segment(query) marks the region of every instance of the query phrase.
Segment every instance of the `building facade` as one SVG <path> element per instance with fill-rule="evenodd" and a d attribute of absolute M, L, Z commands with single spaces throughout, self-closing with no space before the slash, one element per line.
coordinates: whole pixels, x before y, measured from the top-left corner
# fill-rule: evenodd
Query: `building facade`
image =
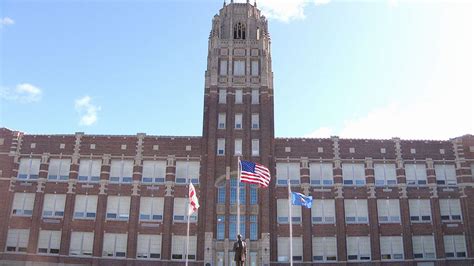
<path fill-rule="evenodd" d="M 293 260 L 297 263 L 335 265 L 353 264 L 376 265 L 472 265 L 474 261 L 474 136 L 468 135 L 445 141 L 388 139 L 384 140 L 327 138 L 274 138 L 273 77 L 268 22 L 254 3 L 232 3 L 226 5 L 214 16 L 210 34 L 204 96 L 203 135 L 190 137 L 152 136 L 142 133 L 127 136 L 74 134 L 68 135 L 32 135 L 4 128 L 0 129 L 0 263 L 21 265 L 25 261 L 74 264 L 157 265 L 182 265 L 185 257 L 186 223 L 190 218 L 190 241 L 189 258 L 192 265 L 232 265 L 232 244 L 237 234 L 237 157 L 268 165 L 273 176 L 269 189 L 240 184 L 240 230 L 248 244 L 248 260 L 250 265 L 288 264 L 289 258 L 288 181 L 292 190 L 314 196 L 313 208 L 292 207 L 293 238 Z M 195 184 L 201 206 L 197 214 L 188 217 L 186 210 L 187 184 L 190 180 Z"/>

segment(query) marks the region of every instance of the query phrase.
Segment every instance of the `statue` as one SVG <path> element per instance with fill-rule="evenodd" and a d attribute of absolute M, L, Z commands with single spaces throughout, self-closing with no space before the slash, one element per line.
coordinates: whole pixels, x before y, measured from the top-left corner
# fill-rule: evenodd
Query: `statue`
<path fill-rule="evenodd" d="M 247 250 L 246 242 L 242 240 L 242 236 L 240 235 L 241 234 L 237 235 L 238 240 L 235 242 L 234 241 L 233 250 L 235 252 L 234 259 L 235 263 L 236 261 L 236 266 L 244 266 L 246 258 Z"/>

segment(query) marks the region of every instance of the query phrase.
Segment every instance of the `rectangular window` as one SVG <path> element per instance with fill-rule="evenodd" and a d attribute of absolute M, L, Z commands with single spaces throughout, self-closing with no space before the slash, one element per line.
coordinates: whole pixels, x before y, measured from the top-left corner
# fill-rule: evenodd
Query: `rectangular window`
<path fill-rule="evenodd" d="M 106 233 L 104 234 L 103 247 L 103 256 L 106 257 L 126 257 L 127 245 L 127 234 L 119 234 Z"/>
<path fill-rule="evenodd" d="M 242 104 L 243 100 L 243 93 L 241 89 L 236 89 L 235 92 L 235 104 Z"/>
<path fill-rule="evenodd" d="M 278 237 L 277 243 L 278 245 L 278 250 L 277 248 L 278 256 L 278 262 L 287 262 L 289 261 L 290 251 L 290 238 L 288 237 Z M 292 239 L 293 255 L 293 261 L 302 261 L 303 259 L 303 249 L 302 251 L 303 244 L 302 237 L 293 237 Z"/>
<path fill-rule="evenodd" d="M 432 259 L 436 258 L 436 256 L 434 238 L 431 234 L 426 236 L 413 236 L 412 238 L 413 248 L 414 258 L 417 259 Z"/>
<path fill-rule="evenodd" d="M 431 207 L 430 200 L 426 199 L 409 199 L 409 204 L 410 220 L 413 222 L 431 222 Z"/>
<path fill-rule="evenodd" d="M 157 235 L 139 234 L 137 238 L 137 258 L 144 259 L 160 259 L 161 257 L 161 247 L 162 239 L 161 235 Z"/>
<path fill-rule="evenodd" d="M 48 175 L 48 179 L 51 180 L 67 180 L 69 179 L 69 175 L 71 160 L 69 159 L 51 159 L 49 163 Z"/>
<path fill-rule="evenodd" d="M 126 221 L 129 219 L 130 203 L 130 196 L 108 196 L 107 199 L 107 211 L 106 216 L 107 220 L 117 220 Z"/>
<path fill-rule="evenodd" d="M 218 129 L 225 129 L 226 127 L 226 113 L 219 113 L 218 116 Z"/>
<path fill-rule="evenodd" d="M 250 240 L 258 240 L 258 219 L 257 215 L 251 215 L 249 216 L 250 224 Z"/>
<path fill-rule="evenodd" d="M 172 237 L 172 242 L 171 259 L 174 260 L 185 260 L 186 252 L 186 236 L 174 235 Z M 197 237 L 195 236 L 189 236 L 189 242 L 188 259 L 191 260 L 195 260 L 196 258 L 196 253 Z"/>
<path fill-rule="evenodd" d="M 194 212 L 191 216 L 186 215 L 188 214 L 188 199 L 186 198 L 181 198 L 175 197 L 174 200 L 173 217 L 173 221 L 176 222 L 187 222 L 189 216 L 190 222 L 197 222 L 198 218 L 198 212 Z"/>
<path fill-rule="evenodd" d="M 110 176 L 109 180 L 112 182 L 123 183 L 130 183 L 132 182 L 133 170 L 133 164 L 134 164 L 133 160 L 116 160 L 112 159 L 111 162 L 111 167 Z"/>
<path fill-rule="evenodd" d="M 259 102 L 259 89 L 252 89 L 251 97 L 252 99 L 251 103 L 254 104 L 259 104 L 260 100 Z"/>
<path fill-rule="evenodd" d="M 101 160 L 99 159 L 89 160 L 91 159 L 81 159 L 80 162 L 78 180 L 80 182 L 98 182 L 100 178 L 101 170 Z"/>
<path fill-rule="evenodd" d="M 95 219 L 96 217 L 96 211 L 97 207 L 98 197 L 97 195 L 76 195 L 75 199 L 74 218 L 75 219 Z"/>
<path fill-rule="evenodd" d="M 332 163 L 310 163 L 310 181 L 311 185 L 316 186 L 320 186 L 322 185 L 329 186 L 333 185 L 333 168 Z"/>
<path fill-rule="evenodd" d="M 290 179 L 290 184 L 293 185 L 299 185 L 300 183 L 300 164 L 298 163 L 278 163 L 277 162 L 276 167 L 277 185 L 287 185 L 288 179 Z"/>
<path fill-rule="evenodd" d="M 381 260 L 403 260 L 404 258 L 403 244 L 403 240 L 401 236 L 382 236 L 381 235 L 380 240 Z"/>
<path fill-rule="evenodd" d="M 379 223 L 399 223 L 401 222 L 400 213 L 400 209 L 399 200 L 397 199 L 378 199 L 377 202 L 378 219 Z"/>
<path fill-rule="evenodd" d="M 190 179 L 193 184 L 199 184 L 199 180 L 200 162 L 198 161 L 176 161 L 176 177 L 175 182 L 178 184 L 187 184 Z"/>
<path fill-rule="evenodd" d="M 235 139 L 234 151 L 234 155 L 242 155 L 242 139 Z"/>
<path fill-rule="evenodd" d="M 252 61 L 251 62 L 251 75 L 254 76 L 258 76 L 259 74 L 259 61 L 254 60 Z"/>
<path fill-rule="evenodd" d="M 40 164 L 41 163 L 40 159 L 26 158 L 21 158 L 18 173 L 18 179 L 36 180 L 39 176 Z"/>
<path fill-rule="evenodd" d="M 345 218 L 347 224 L 352 223 L 368 223 L 368 209 L 367 200 L 363 199 L 350 199 L 348 200 L 344 200 Z"/>
<path fill-rule="evenodd" d="M 35 197 L 35 193 L 15 193 L 12 205 L 12 215 L 19 216 L 32 216 L 32 214 L 34 206 Z"/>
<path fill-rule="evenodd" d="M 235 113 L 235 129 L 242 129 L 242 115 L 241 113 L 237 113 L 236 115 Z"/>
<path fill-rule="evenodd" d="M 250 205 L 257 205 L 258 203 L 258 185 L 254 184 L 250 184 Z"/>
<path fill-rule="evenodd" d="M 250 264 L 248 265 L 252 266 L 256 266 L 261 264 L 259 264 L 258 253 L 256 252 L 252 252 L 248 253 L 250 254 Z"/>
<path fill-rule="evenodd" d="M 228 72 L 227 69 L 228 61 L 226 60 L 220 60 L 220 64 L 219 73 L 221 76 L 226 76 Z"/>
<path fill-rule="evenodd" d="M 313 246 L 312 244 L 313 254 L 313 261 L 323 262 L 332 261 L 337 261 L 337 246 L 336 237 L 313 237 L 312 240 Z"/>
<path fill-rule="evenodd" d="M 252 114 L 251 117 L 252 129 L 258 129 L 260 128 L 259 123 L 259 115 L 257 112 L 256 114 Z"/>
<path fill-rule="evenodd" d="M 229 239 L 232 240 L 237 240 L 237 216 L 235 215 L 230 215 L 229 218 Z M 245 215 L 241 215 L 240 218 L 240 233 L 245 240 L 245 231 L 246 233 L 245 226 Z"/>
<path fill-rule="evenodd" d="M 231 178 L 230 181 L 230 204 L 233 205 L 237 204 L 237 179 L 235 178 Z M 240 204 L 244 204 L 245 206 L 246 200 L 246 185 L 245 183 L 241 183 L 239 184 L 240 192 Z"/>
<path fill-rule="evenodd" d="M 277 199 L 277 214 L 278 220 L 277 218 L 278 223 L 283 224 L 287 224 L 289 223 L 288 219 L 289 215 L 289 212 L 288 199 Z M 301 206 L 293 205 L 291 205 L 292 209 L 291 208 L 292 214 L 292 222 L 293 224 L 297 224 L 301 223 Z"/>
<path fill-rule="evenodd" d="M 38 253 L 51 254 L 59 254 L 60 245 L 61 239 L 61 231 L 40 230 L 39 234 L 38 243 Z"/>
<path fill-rule="evenodd" d="M 234 76 L 244 76 L 245 74 L 245 61 L 243 60 L 234 60 L 234 68 L 233 70 Z"/>
<path fill-rule="evenodd" d="M 223 185 L 218 187 L 218 202 L 216 203 L 221 204 L 225 204 L 226 196 L 226 189 L 225 184 Z"/>
<path fill-rule="evenodd" d="M 426 168 L 425 164 L 406 164 L 405 166 L 406 180 L 407 184 L 410 185 L 426 185 L 427 183 L 427 179 Z"/>
<path fill-rule="evenodd" d="M 8 232 L 6 244 L 6 251 L 9 252 L 25 252 L 26 254 L 29 238 L 29 229 L 9 229 Z"/>
<path fill-rule="evenodd" d="M 311 210 L 312 216 L 312 223 L 315 224 L 334 224 L 335 222 L 335 200 L 332 199 L 328 200 L 324 199 L 325 200 L 321 200 L 317 199 L 319 200 L 314 200 L 312 206 Z"/>
<path fill-rule="evenodd" d="M 217 232 L 216 236 L 217 240 L 224 240 L 225 236 L 225 216 L 223 215 L 218 215 L 217 218 Z"/>
<path fill-rule="evenodd" d="M 445 252 L 446 258 L 466 258 L 467 254 L 467 252 L 465 240 L 465 236 L 463 235 L 445 235 L 444 238 L 444 242 Z"/>
<path fill-rule="evenodd" d="M 71 240 L 69 254 L 73 256 L 92 256 L 93 245 L 94 239 L 94 233 L 92 232 L 72 232 L 71 235 Z"/>
<path fill-rule="evenodd" d="M 225 253 L 223 252 L 216 252 L 216 266 L 224 266 L 225 257 Z"/>
<path fill-rule="evenodd" d="M 439 185 L 456 185 L 457 183 L 455 166 L 452 164 L 435 165 L 435 171 L 437 183 Z"/>
<path fill-rule="evenodd" d="M 395 164 L 376 164 L 378 163 L 374 164 L 375 182 L 376 186 L 388 186 L 395 185 L 397 184 L 396 173 L 396 168 Z"/>
<path fill-rule="evenodd" d="M 164 197 L 141 197 L 140 200 L 140 221 L 152 221 L 156 222 L 164 220 L 163 219 L 164 201 Z"/>
<path fill-rule="evenodd" d="M 259 156 L 259 139 L 252 139 L 252 156 Z"/>
<path fill-rule="evenodd" d="M 454 222 L 461 221 L 462 219 L 461 212 L 461 208 L 459 199 L 441 199 L 439 200 L 441 216 L 442 221 L 449 222 Z"/>
<path fill-rule="evenodd" d="M 226 89 L 219 89 L 219 98 L 218 103 L 223 104 L 225 104 L 226 103 L 227 93 Z"/>
<path fill-rule="evenodd" d="M 371 254 L 370 237 L 348 237 L 346 238 L 347 246 L 347 260 L 350 261 L 366 261 L 371 260 Z"/>
<path fill-rule="evenodd" d="M 364 164 L 362 163 L 344 163 L 342 164 L 343 176 L 343 184 L 346 185 L 365 185 L 366 182 L 365 177 L 365 171 Z"/>
<path fill-rule="evenodd" d="M 225 155 L 225 139 L 223 138 L 219 138 L 217 141 L 217 155 Z"/>
<path fill-rule="evenodd" d="M 61 218 L 64 216 L 64 212 L 66 195 L 64 194 L 45 194 L 44 198 L 43 213 L 43 217 L 46 218 Z"/>
<path fill-rule="evenodd" d="M 145 160 L 144 159 L 143 164 L 142 183 L 163 183 L 165 182 L 166 174 L 166 161 L 164 160 L 155 161 L 153 160 Z"/>

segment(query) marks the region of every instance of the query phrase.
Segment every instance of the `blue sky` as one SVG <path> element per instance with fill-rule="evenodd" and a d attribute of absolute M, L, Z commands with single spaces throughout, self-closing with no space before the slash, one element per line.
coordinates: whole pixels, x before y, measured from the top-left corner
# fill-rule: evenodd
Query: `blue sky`
<path fill-rule="evenodd" d="M 278 137 L 326 137 L 330 135 L 361 138 L 389 138 L 397 136 L 402 138 L 445 139 L 474 132 L 473 41 L 473 4 L 469 1 L 397 1 L 259 0 L 258 4 L 270 20 L 275 93 L 275 130 Z M 222 1 L 98 1 L 19 1 L 1 0 L 0 5 L 0 125 L 29 133 L 56 134 L 83 132 L 90 134 L 135 134 L 141 131 L 151 135 L 201 135 L 204 81 L 208 38 L 212 17 L 222 6 Z"/>

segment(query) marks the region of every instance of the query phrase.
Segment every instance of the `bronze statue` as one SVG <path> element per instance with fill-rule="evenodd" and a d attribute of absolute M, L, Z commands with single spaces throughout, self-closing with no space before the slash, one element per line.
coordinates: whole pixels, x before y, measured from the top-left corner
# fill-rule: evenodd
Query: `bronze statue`
<path fill-rule="evenodd" d="M 247 250 L 246 242 L 242 240 L 242 238 L 240 234 L 238 235 L 237 236 L 238 239 L 235 243 L 234 241 L 233 250 L 235 252 L 234 259 L 235 263 L 236 261 L 236 266 L 244 266 L 246 258 Z"/>

